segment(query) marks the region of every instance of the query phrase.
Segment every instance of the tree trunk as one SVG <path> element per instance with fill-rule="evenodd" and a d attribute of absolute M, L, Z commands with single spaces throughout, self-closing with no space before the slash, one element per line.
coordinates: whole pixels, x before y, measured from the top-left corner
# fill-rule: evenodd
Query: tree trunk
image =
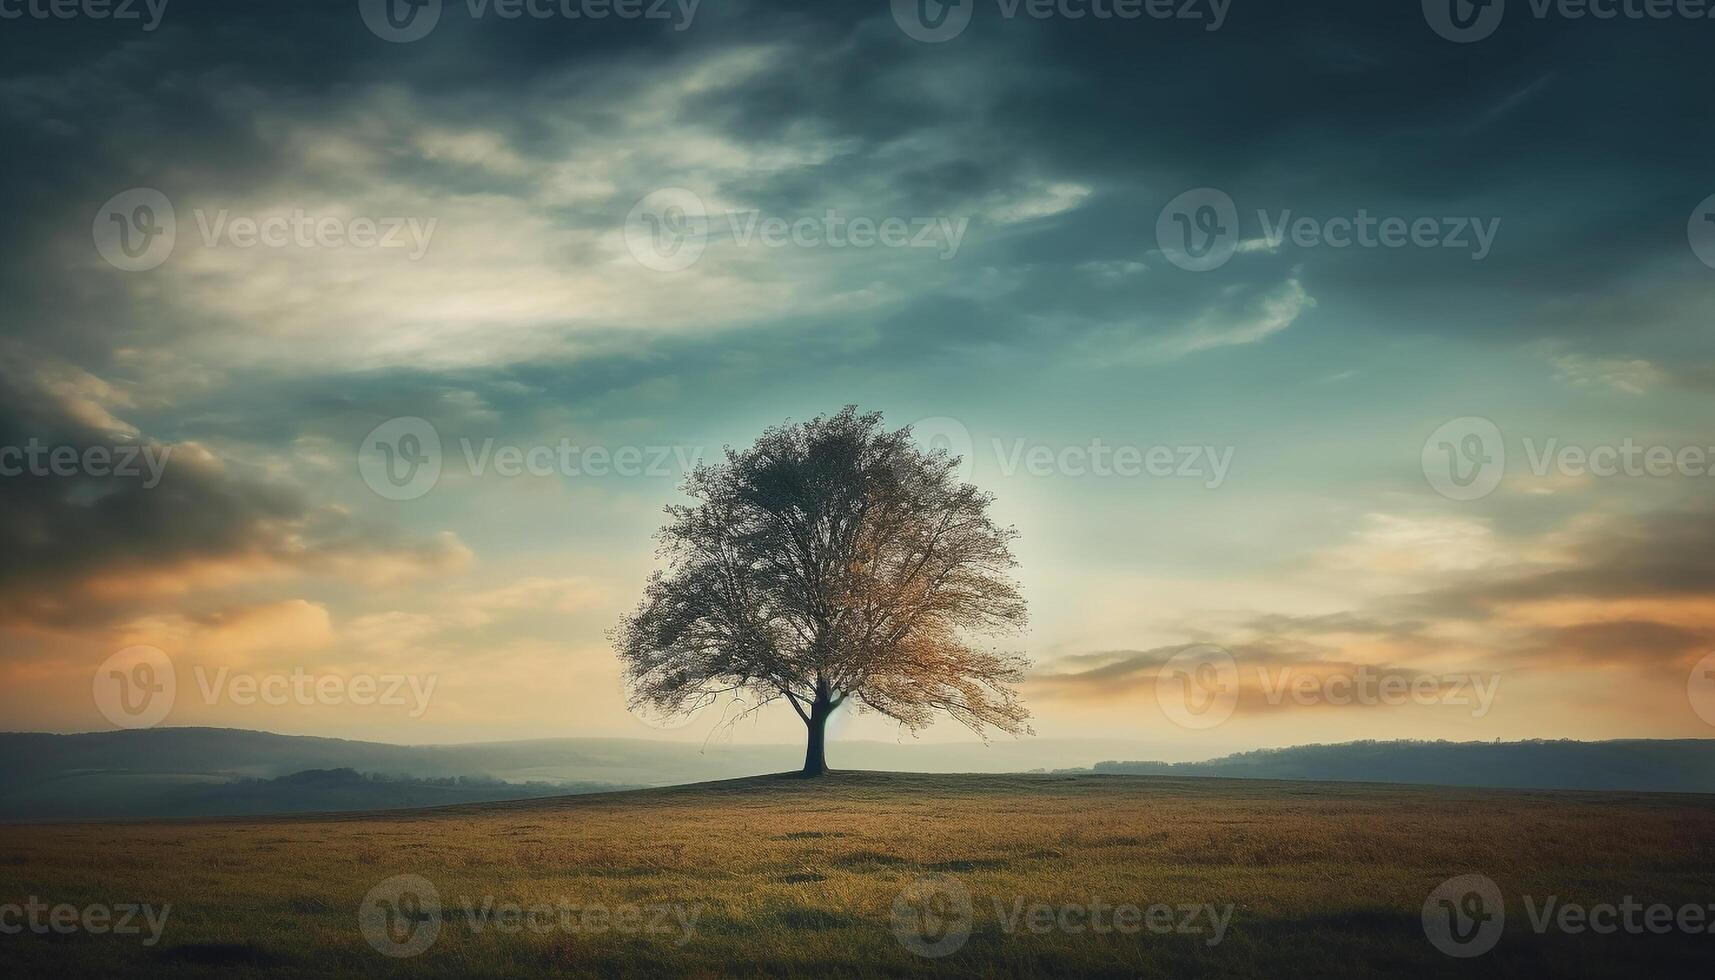
<path fill-rule="evenodd" d="M 811 705 L 810 717 L 807 722 L 808 736 L 806 756 L 802 776 L 813 777 L 824 775 L 828 772 L 825 757 L 825 733 L 826 723 L 834 708 L 825 697 L 818 697 Z"/>

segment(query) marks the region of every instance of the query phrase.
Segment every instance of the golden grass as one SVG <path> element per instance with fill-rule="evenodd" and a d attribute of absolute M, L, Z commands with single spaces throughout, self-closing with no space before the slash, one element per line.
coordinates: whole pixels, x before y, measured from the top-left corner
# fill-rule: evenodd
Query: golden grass
<path fill-rule="evenodd" d="M 1582 902 L 1715 903 L 1715 801 L 1705 797 L 1551 793 L 1108 776 L 932 776 L 849 773 L 814 781 L 775 777 L 644 792 L 344 817 L 9 827 L 0 840 L 0 902 L 172 904 L 163 939 L 152 949 L 121 936 L 0 936 L 11 975 L 497 976 L 524 973 L 618 976 L 1060 976 L 1507 975 L 1533 969 L 1556 975 L 1676 975 L 1715 958 L 1715 935 L 1535 935 L 1517 897 L 1553 895 Z M 1231 903 L 1236 908 L 1225 940 L 1210 947 L 1203 936 L 1005 933 L 995 909 L 1014 903 Z M 578 930 L 475 931 L 463 920 L 462 901 L 696 909 L 692 937 Z M 1474 961 L 1445 958 L 1424 939 L 1419 914 L 1429 890 L 1452 875 L 1475 872 L 1494 878 L 1508 897 L 1507 932 L 1494 951 Z M 419 874 L 434 884 L 444 909 L 438 941 L 422 955 L 397 961 L 377 953 L 358 930 L 358 908 L 374 885 L 398 874 Z M 975 913 L 970 941 L 944 959 L 921 958 L 896 941 L 891 914 L 901 889 L 924 874 L 947 874 L 971 894 Z"/>

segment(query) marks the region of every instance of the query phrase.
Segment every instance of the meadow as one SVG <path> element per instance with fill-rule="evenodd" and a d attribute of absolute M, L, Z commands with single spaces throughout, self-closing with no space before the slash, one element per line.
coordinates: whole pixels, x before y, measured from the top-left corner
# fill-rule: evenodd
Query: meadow
<path fill-rule="evenodd" d="M 1715 796 L 1515 791 L 1102 775 L 935 776 L 852 772 L 817 780 L 765 777 L 666 789 L 350 816 L 7 826 L 0 840 L 0 904 L 110 908 L 135 903 L 166 914 L 157 938 L 77 928 L 20 928 L 0 937 L 8 976 L 495 976 L 525 974 L 625 976 L 1235 976 L 1691 975 L 1715 959 L 1715 936 L 1696 928 L 1599 932 L 1560 912 L 1538 928 L 1546 898 L 1584 910 L 1625 903 L 1706 908 L 1715 900 Z M 1487 876 L 1500 890 L 1505 919 L 1491 950 L 1465 959 L 1444 954 L 1425 934 L 1425 902 L 1444 880 L 1469 873 Z"/>

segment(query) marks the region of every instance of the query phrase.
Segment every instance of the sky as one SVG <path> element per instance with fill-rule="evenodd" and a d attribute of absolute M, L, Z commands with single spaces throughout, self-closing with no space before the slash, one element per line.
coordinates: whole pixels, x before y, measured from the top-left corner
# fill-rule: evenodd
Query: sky
<path fill-rule="evenodd" d="M 1417 3 L 1057 3 L 432 2 L 130 3 L 0 3 L 0 532 L 0 729 L 73 732 L 146 724 L 227 726 L 410 743 L 574 736 L 797 741 L 803 726 L 781 705 L 747 718 L 646 719 L 629 712 L 607 632 L 638 601 L 684 470 L 781 422 L 858 406 L 959 455 L 1011 525 L 1032 623 L 1002 644 L 1034 662 L 1022 689 L 1037 738 L 1102 738 L 1245 747 L 1370 738 L 1598 738 L 1715 736 L 1715 335 L 1715 180 L 1705 25 L 1667 17 L 1572 18 L 1560 5 L 1497 4 L 1464 31 Z M 835 738 L 910 738 L 883 718 L 837 717 Z M 948 721 L 920 738 L 970 739 Z"/>

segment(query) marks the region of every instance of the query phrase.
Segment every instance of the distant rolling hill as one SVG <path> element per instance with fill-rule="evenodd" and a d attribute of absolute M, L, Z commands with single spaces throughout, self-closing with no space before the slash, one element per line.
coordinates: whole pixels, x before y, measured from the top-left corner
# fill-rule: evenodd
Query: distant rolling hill
<path fill-rule="evenodd" d="M 434 746 L 410 746 L 231 729 L 163 728 L 75 735 L 0 733 L 0 820 L 104 819 L 352 811 L 494 801 L 690 783 L 793 770 L 801 763 L 801 746 L 578 738 Z M 1063 769 L 1067 761 L 1113 758 L 1116 752 L 1153 750 L 1144 743 L 1039 739 L 983 744 L 841 742 L 830 752 L 836 768 L 920 772 L 1008 773 L 1043 771 L 1409 783 L 1511 788 L 1715 792 L 1715 740 L 1535 741 L 1506 743 L 1362 742 L 1252 751 L 1199 762 L 1101 761 L 1088 770 Z"/>
<path fill-rule="evenodd" d="M 797 768 L 803 759 L 801 745 L 751 745 L 615 738 L 573 738 L 453 745 L 415 746 L 215 728 L 160 728 L 83 734 L 0 733 L 0 820 L 205 816 L 376 809 L 513 799 L 734 778 Z M 1014 772 L 1048 768 L 1133 750 L 1174 749 L 1120 740 L 1028 740 L 978 744 L 842 742 L 829 751 L 836 766 L 903 771 Z"/>
<path fill-rule="evenodd" d="M 712 775 L 745 775 L 787 765 L 782 756 L 740 752 L 700 758 L 694 745 L 615 739 L 571 739 L 442 746 L 411 746 L 231 729 L 164 728 L 72 735 L 0 733 L 0 819 L 85 819 L 363 810 L 501 800 L 687 782 Z"/>
<path fill-rule="evenodd" d="M 1528 789 L 1618 790 L 1715 793 L 1715 739 L 1658 740 L 1473 742 L 1368 741 L 1259 750 L 1201 762 L 1100 762 L 1090 770 L 1098 773 L 1377 782 Z"/>

